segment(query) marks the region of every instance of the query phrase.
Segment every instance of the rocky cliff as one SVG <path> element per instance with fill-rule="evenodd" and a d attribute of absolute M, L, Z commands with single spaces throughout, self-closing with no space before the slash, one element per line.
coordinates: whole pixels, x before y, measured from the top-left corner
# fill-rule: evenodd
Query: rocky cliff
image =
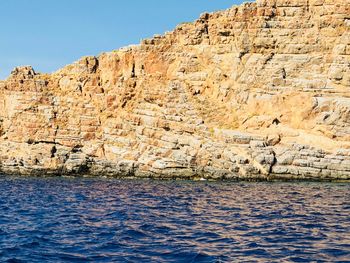
<path fill-rule="evenodd" d="M 126 177 L 242 179 L 350 179 L 350 0 L 259 0 L 255 3 L 248 3 L 219 12 L 202 14 L 196 22 L 180 24 L 174 31 L 145 40 L 141 44 L 102 54 L 97 57 L 87 57 L 50 75 L 37 73 L 29 66 L 15 68 L 8 79 L 0 82 L 0 172 L 7 174 L 40 175 L 63 175 L 76 174 Z"/>

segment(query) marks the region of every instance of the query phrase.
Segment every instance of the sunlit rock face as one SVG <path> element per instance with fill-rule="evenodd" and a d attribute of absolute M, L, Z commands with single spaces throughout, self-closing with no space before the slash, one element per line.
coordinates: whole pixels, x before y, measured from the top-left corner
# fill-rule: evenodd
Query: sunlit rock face
<path fill-rule="evenodd" d="M 260 0 L 255 3 L 248 3 L 219 12 L 201 15 L 195 22 L 180 24 L 174 31 L 149 39 L 143 40 L 141 44 L 102 54 L 97 57 L 87 57 L 52 74 L 38 74 L 29 66 L 15 68 L 8 79 L 0 82 L 0 170 L 6 174 L 40 175 L 45 174 L 65 175 L 70 174 L 118 176 L 123 177 L 243 179 L 350 179 L 350 0 Z"/>

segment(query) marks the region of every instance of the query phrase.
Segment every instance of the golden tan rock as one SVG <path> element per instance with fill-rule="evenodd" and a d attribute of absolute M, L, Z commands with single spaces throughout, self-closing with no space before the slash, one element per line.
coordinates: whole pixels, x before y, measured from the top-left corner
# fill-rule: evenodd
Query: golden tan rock
<path fill-rule="evenodd" d="M 206 177 L 216 179 L 350 179 L 350 0 L 260 0 L 255 3 L 248 3 L 219 12 L 202 14 L 195 22 L 182 24 L 165 35 L 143 40 L 141 44 L 102 54 L 97 57 L 86 57 L 50 75 L 37 73 L 29 66 L 16 68 L 7 80 L 0 82 L 0 169 L 3 173 L 28 174 L 88 174 L 93 175 L 180 178 Z"/>

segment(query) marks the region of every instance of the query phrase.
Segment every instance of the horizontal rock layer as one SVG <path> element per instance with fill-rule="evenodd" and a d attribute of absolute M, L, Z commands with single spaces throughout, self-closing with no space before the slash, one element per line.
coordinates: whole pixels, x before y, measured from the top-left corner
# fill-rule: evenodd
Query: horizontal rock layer
<path fill-rule="evenodd" d="M 180 24 L 175 30 L 164 35 L 143 40 L 141 44 L 102 54 L 97 57 L 87 57 L 50 75 L 37 73 L 29 66 L 16 68 L 6 81 L 0 81 L 0 172 L 7 174 L 40 175 L 46 174 L 59 175 L 77 174 L 128 177 L 237 179 L 289 179 L 350 180 L 350 0 L 260 0 L 255 3 L 248 3 L 219 12 L 202 14 L 196 22 Z"/>

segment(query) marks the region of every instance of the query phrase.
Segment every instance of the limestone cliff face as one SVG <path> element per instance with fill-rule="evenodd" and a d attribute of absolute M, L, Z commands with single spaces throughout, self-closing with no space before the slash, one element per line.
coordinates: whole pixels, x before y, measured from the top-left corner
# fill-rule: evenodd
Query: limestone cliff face
<path fill-rule="evenodd" d="M 87 57 L 52 74 L 38 74 L 30 67 L 17 67 L 6 81 L 0 81 L 0 171 L 9 174 L 87 174 L 92 175 L 182 178 L 202 177 L 220 179 L 245 178 L 350 179 L 350 0 L 259 0 L 220 12 L 202 15 L 197 21 L 180 25 L 172 32 L 143 41 L 140 45 L 125 48 L 93 57 Z"/>

